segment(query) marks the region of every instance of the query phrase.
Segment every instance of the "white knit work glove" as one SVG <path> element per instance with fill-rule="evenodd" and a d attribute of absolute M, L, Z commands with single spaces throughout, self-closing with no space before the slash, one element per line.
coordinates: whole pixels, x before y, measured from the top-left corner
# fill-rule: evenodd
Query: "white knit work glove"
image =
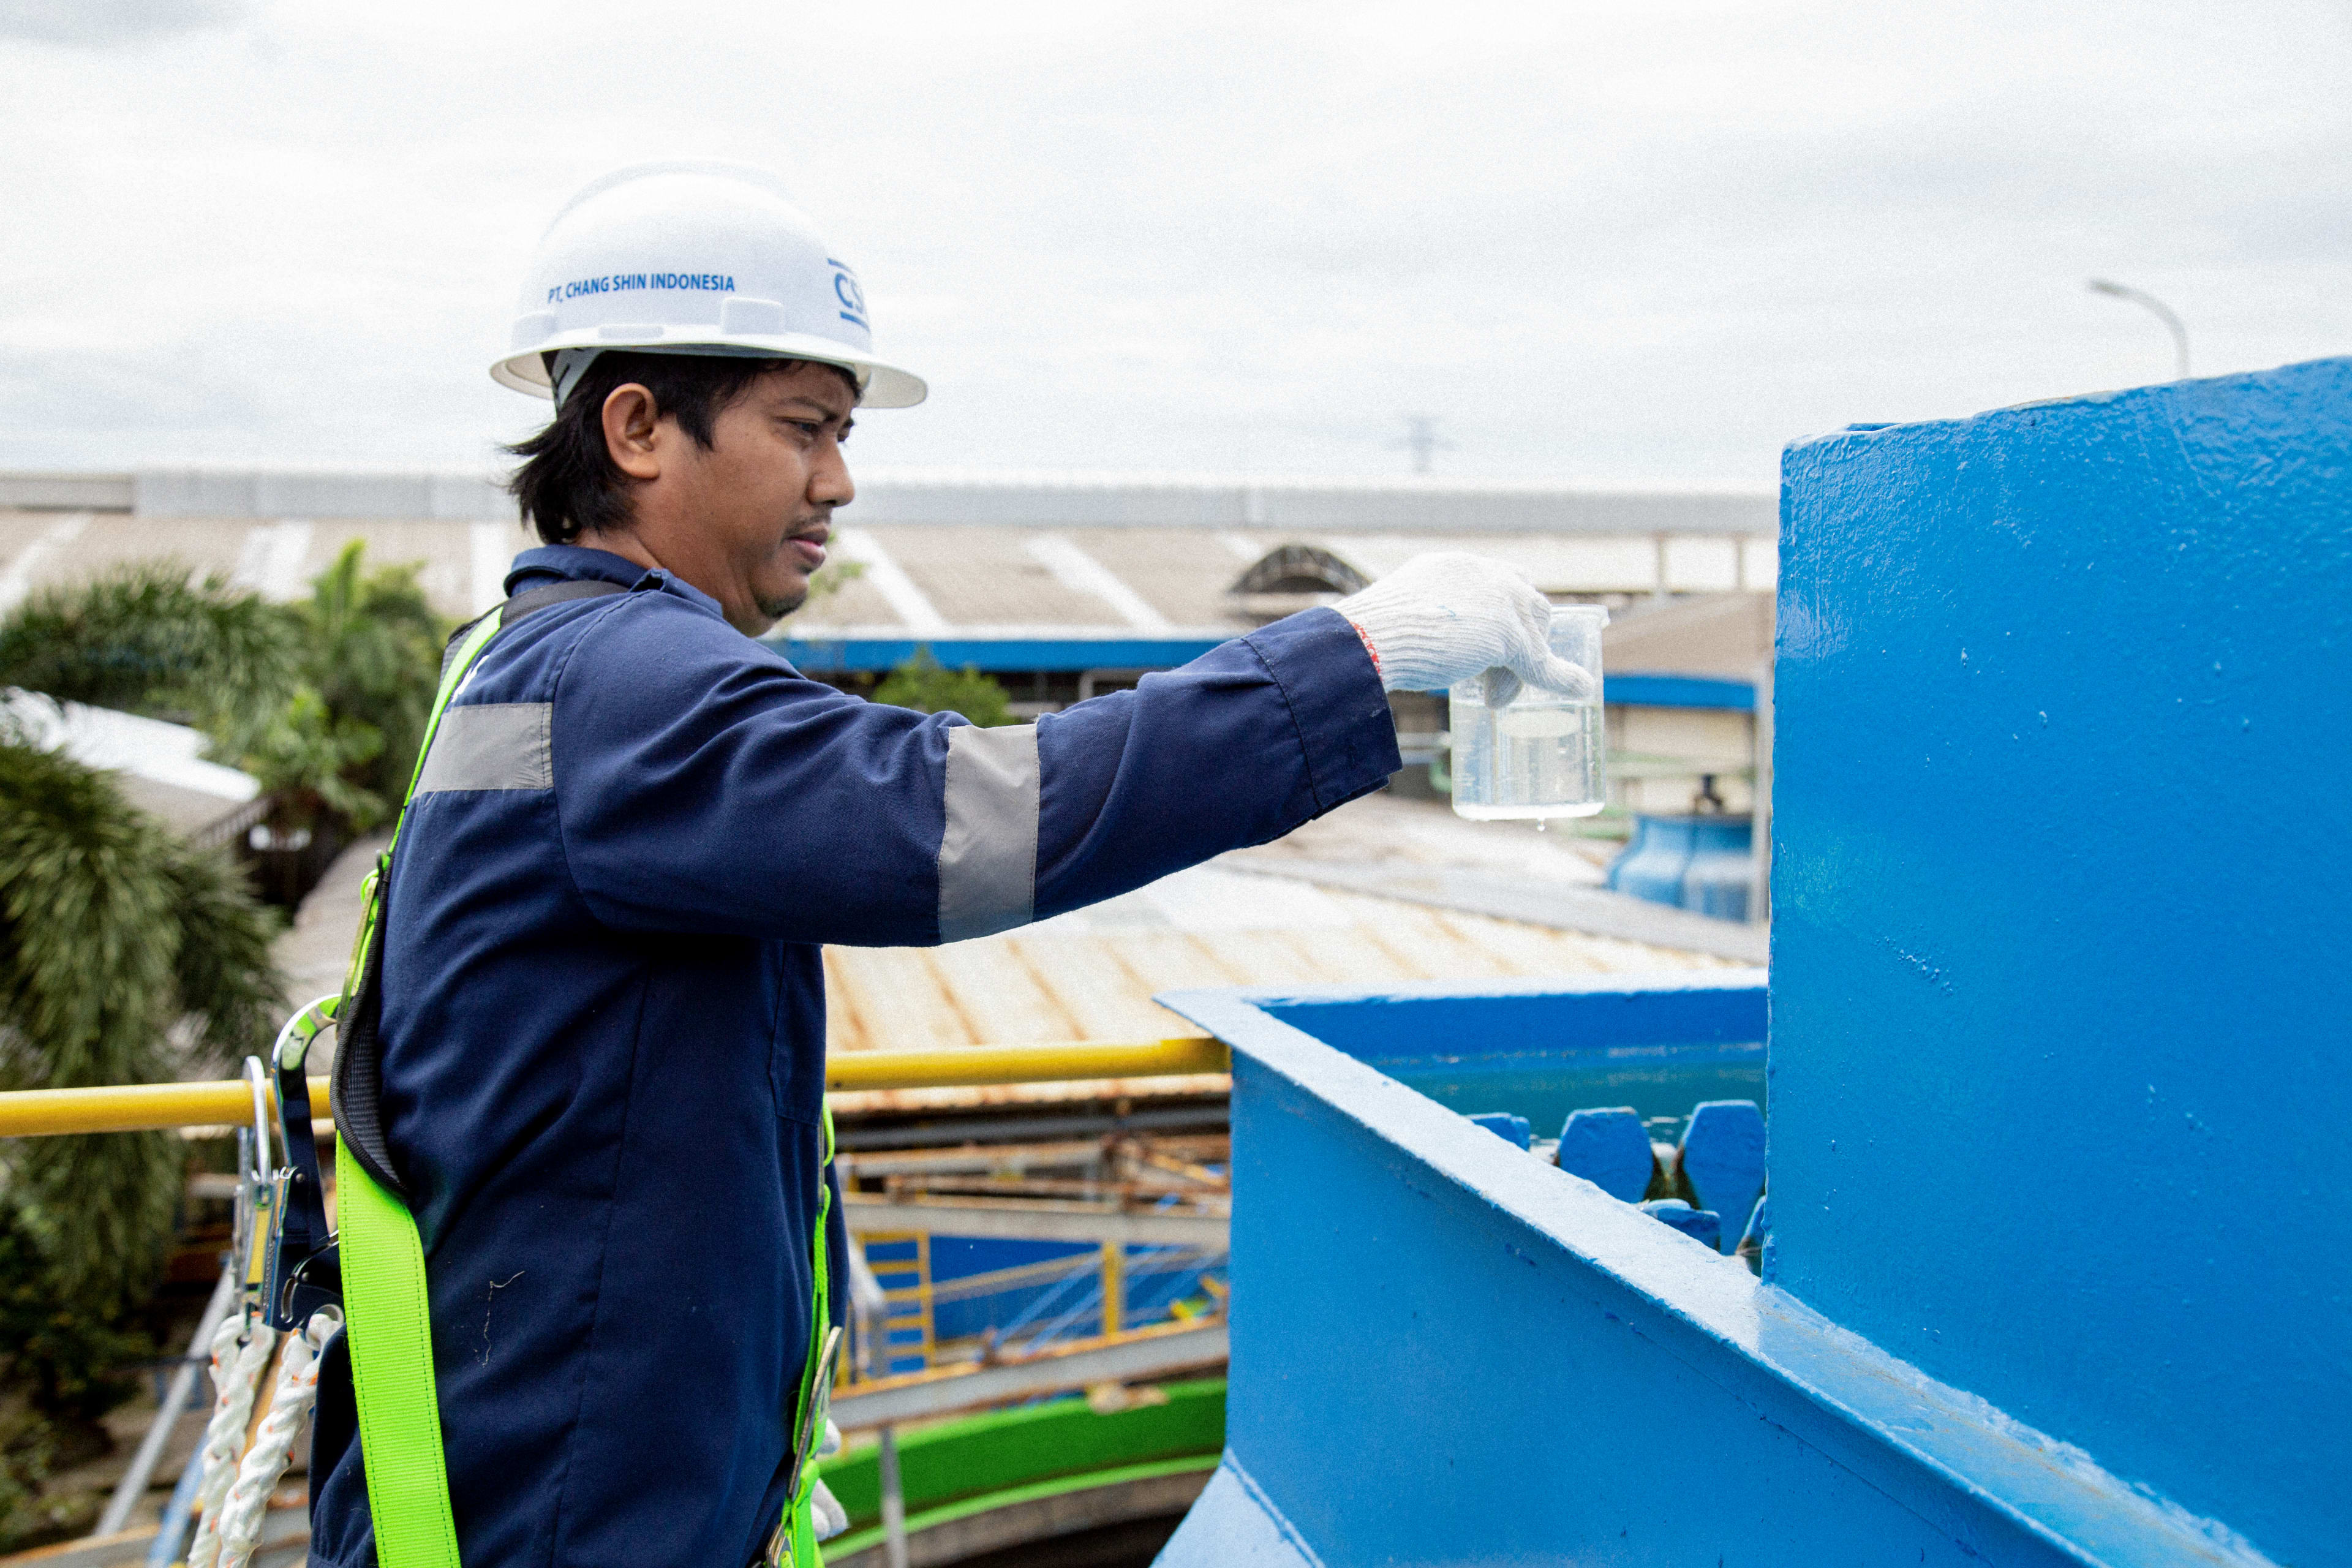
<path fill-rule="evenodd" d="M 1384 689 L 1437 691 L 1485 673 L 1486 702 L 1500 707 L 1517 696 L 1523 681 L 1584 701 L 1599 697 L 1593 676 L 1553 653 L 1549 647 L 1549 601 L 1509 566 L 1462 552 L 1419 555 L 1335 608 L 1357 626 L 1372 650 Z"/>
<path fill-rule="evenodd" d="M 812 1531 L 816 1541 L 823 1542 L 842 1534 L 849 1528 L 849 1520 L 845 1510 L 830 1491 L 821 1479 L 812 1479 Z"/>

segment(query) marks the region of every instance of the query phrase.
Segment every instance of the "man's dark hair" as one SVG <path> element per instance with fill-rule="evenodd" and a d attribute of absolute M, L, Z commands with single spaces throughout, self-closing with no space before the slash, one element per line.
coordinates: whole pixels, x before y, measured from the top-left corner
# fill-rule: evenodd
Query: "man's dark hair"
<path fill-rule="evenodd" d="M 507 484 L 523 516 L 547 544 L 571 543 L 584 531 L 606 531 L 625 525 L 632 512 L 628 491 L 633 479 L 614 463 L 606 447 L 600 412 L 613 389 L 633 382 L 646 387 L 661 415 L 675 417 L 680 428 L 706 451 L 713 446 L 716 418 L 765 373 L 806 362 L 721 355 L 685 355 L 613 351 L 601 353 L 591 363 L 545 429 L 504 451 L 525 460 Z"/>

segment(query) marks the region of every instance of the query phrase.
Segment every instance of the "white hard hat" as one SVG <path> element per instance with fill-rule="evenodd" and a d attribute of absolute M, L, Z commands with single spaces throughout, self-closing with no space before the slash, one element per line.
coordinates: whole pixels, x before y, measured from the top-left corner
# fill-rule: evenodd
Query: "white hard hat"
<path fill-rule="evenodd" d="M 866 407 L 911 407 L 928 394 L 923 380 L 873 355 L 864 294 L 852 269 L 830 252 L 775 175 L 755 167 L 722 162 L 672 161 L 632 164 L 598 178 L 572 197 L 545 231 L 530 263 L 508 353 L 491 366 L 491 375 L 507 387 L 544 396 L 556 395 L 545 356 L 557 355 L 565 388 L 596 353 L 611 349 L 801 359 L 841 366 L 856 376 Z"/>

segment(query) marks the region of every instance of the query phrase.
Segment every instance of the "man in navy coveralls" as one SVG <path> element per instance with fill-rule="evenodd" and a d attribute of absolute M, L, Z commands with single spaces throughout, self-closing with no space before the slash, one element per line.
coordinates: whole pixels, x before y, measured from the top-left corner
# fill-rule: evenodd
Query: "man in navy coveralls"
<path fill-rule="evenodd" d="M 554 604 L 501 632 L 454 699 L 400 838 L 389 885 L 382 1026 L 383 1121 L 426 1248 L 438 1397 L 457 1535 L 466 1564 L 741 1567 L 761 1553 L 790 1494 L 789 1422 L 809 1342 L 825 1037 L 821 944 L 923 945 L 992 933 L 1116 895 L 1232 848 L 1265 842 L 1377 787 L 1401 765 L 1383 685 L 1434 689 L 1495 666 L 1549 682 L 1543 597 L 1502 567 L 1465 555 L 1423 557 L 1346 604 L 1283 619 L 1172 670 L 1024 726 L 992 729 L 864 701 L 802 676 L 759 637 L 801 603 L 853 485 L 841 451 L 864 385 L 857 367 L 803 359 L 604 352 L 550 367 L 562 395 L 553 424 L 526 445 L 516 492 L 545 543 L 517 558 L 506 589 L 593 579 L 628 591 Z M 375 1560 L 346 1357 L 337 1344 L 324 1366 L 314 1457 L 314 1564 L 358 1568 Z"/>

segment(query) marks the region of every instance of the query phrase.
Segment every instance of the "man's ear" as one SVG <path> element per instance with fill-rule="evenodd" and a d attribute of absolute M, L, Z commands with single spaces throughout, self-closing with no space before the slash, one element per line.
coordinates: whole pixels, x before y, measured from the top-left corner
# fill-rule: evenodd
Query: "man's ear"
<path fill-rule="evenodd" d="M 649 480 L 659 478 L 661 467 L 657 446 L 660 410 L 651 392 L 642 384 L 628 382 L 610 392 L 601 408 L 601 422 L 608 457 L 625 473 L 635 479 Z"/>

